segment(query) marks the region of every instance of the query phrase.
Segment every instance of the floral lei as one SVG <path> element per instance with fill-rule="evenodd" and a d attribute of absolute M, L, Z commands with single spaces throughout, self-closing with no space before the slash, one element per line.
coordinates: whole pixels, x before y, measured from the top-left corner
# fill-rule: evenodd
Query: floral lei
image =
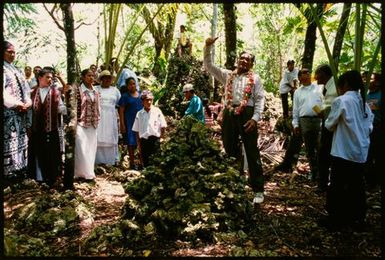
<path fill-rule="evenodd" d="M 231 74 L 226 87 L 227 91 L 226 100 L 226 108 L 230 111 L 228 112 L 233 113 L 236 115 L 240 115 L 243 111 L 247 105 L 248 99 L 251 97 L 252 93 L 252 89 L 254 85 L 254 73 L 251 71 L 248 72 L 247 77 L 247 84 L 245 88 L 244 89 L 243 98 L 239 106 L 238 106 L 234 108 L 232 103 L 233 97 L 232 91 L 233 89 L 233 81 L 237 73 L 237 71 L 236 70 L 231 73 Z"/>

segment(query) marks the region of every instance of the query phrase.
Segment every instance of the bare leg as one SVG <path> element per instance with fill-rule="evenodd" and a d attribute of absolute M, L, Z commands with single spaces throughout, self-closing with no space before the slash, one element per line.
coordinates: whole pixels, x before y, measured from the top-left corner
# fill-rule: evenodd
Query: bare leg
<path fill-rule="evenodd" d="M 135 162 L 135 147 L 130 145 L 128 146 L 129 160 L 130 164 L 130 168 L 134 168 Z"/>

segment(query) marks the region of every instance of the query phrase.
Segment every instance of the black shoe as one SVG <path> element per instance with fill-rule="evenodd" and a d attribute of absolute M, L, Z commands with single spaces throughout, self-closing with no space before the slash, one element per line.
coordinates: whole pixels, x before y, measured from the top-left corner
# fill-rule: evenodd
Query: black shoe
<path fill-rule="evenodd" d="M 278 165 L 274 168 L 277 171 L 281 171 L 287 173 L 288 173 L 292 172 L 292 167 L 284 163 L 282 163 Z"/>
<path fill-rule="evenodd" d="M 95 179 L 84 179 L 83 182 L 91 184 L 95 184 L 96 183 Z"/>
<path fill-rule="evenodd" d="M 334 220 L 329 217 L 325 217 L 318 219 L 317 223 L 318 225 L 319 226 L 327 229 L 327 230 L 332 232 L 339 231 L 343 228 L 343 224 Z"/>
<path fill-rule="evenodd" d="M 368 228 L 367 223 L 364 221 L 356 221 L 354 222 L 350 225 L 353 231 L 356 232 L 360 233 L 362 232 L 366 232 Z"/>
<path fill-rule="evenodd" d="M 316 193 L 320 195 L 321 195 L 325 193 L 326 193 L 327 189 L 323 187 L 318 187 L 315 192 Z"/>

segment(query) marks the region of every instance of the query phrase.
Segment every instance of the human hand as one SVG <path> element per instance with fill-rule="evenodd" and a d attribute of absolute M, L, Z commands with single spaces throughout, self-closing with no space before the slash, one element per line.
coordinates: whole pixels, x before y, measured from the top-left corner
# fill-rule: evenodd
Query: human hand
<path fill-rule="evenodd" d="M 249 133 L 256 130 L 257 128 L 257 122 L 255 120 L 251 119 L 249 120 L 244 124 L 245 132 L 248 133 Z"/>
<path fill-rule="evenodd" d="M 120 132 L 122 133 L 126 133 L 126 129 L 124 125 L 121 125 L 120 128 Z"/>
<path fill-rule="evenodd" d="M 215 41 L 219 38 L 217 37 L 214 38 L 210 37 L 206 39 L 205 44 L 206 46 L 210 46 L 215 43 Z"/>
<path fill-rule="evenodd" d="M 22 103 L 18 104 L 15 108 L 15 110 L 16 110 L 21 113 L 23 113 L 27 112 L 28 108 L 29 108 L 28 104 Z"/>
<path fill-rule="evenodd" d="M 300 127 L 295 127 L 294 130 L 293 129 L 295 135 L 298 135 L 302 132 L 301 131 Z"/>

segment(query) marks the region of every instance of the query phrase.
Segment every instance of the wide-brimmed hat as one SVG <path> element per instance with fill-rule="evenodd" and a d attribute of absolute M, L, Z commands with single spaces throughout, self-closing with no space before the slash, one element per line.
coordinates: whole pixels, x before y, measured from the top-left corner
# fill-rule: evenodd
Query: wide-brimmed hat
<path fill-rule="evenodd" d="M 141 93 L 141 98 L 142 100 L 149 99 L 153 99 L 154 97 L 151 91 L 147 90 L 143 90 L 142 95 Z"/>
<path fill-rule="evenodd" d="M 189 83 L 187 85 L 186 83 L 183 87 L 183 92 L 185 92 L 189 91 L 194 90 L 193 85 Z"/>
<path fill-rule="evenodd" d="M 99 75 L 99 79 L 100 81 L 102 77 L 112 77 L 112 76 L 109 70 L 103 70 Z"/>

